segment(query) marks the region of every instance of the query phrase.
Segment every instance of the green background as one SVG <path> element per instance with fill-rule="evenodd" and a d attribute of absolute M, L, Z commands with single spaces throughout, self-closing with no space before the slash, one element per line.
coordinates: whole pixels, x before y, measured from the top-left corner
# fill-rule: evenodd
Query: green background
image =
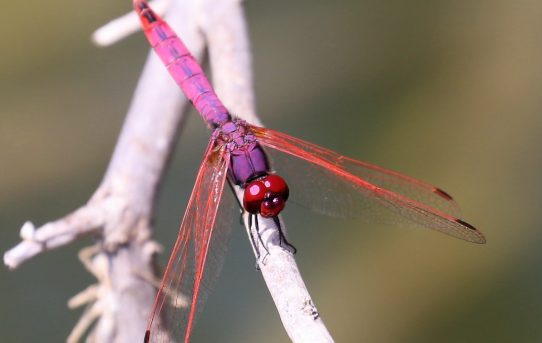
<path fill-rule="evenodd" d="M 411 230 L 313 215 L 293 205 L 284 212 L 291 240 L 298 249 L 297 260 L 317 306 L 336 342 L 542 342 L 541 170 L 542 120 L 542 3 L 538 1 L 247 1 L 246 6 L 253 48 L 258 111 L 265 124 L 356 158 L 381 165 L 439 185 L 454 195 L 463 208 L 464 218 L 486 233 L 488 244 L 481 247 L 426 230 Z M 148 49 L 141 33 L 105 50 L 94 47 L 88 37 L 95 28 L 130 9 L 129 1 L 25 1 L 4 2 L 0 17 L 0 252 L 19 242 L 18 228 L 29 219 L 38 225 L 57 218 L 83 204 L 97 187 L 105 170 Z M 2 342 L 63 342 L 81 313 L 66 309 L 67 299 L 94 281 L 77 260 L 77 250 L 92 243 L 87 238 L 74 245 L 42 255 L 12 272 L 0 267 L 0 325 Z M 225 267 L 196 328 L 193 342 L 281 342 L 288 341 L 271 299 L 257 270 L 244 231 L 235 229 Z M 159 199 L 156 238 L 170 251 L 209 133 L 197 115 L 190 116 Z"/>

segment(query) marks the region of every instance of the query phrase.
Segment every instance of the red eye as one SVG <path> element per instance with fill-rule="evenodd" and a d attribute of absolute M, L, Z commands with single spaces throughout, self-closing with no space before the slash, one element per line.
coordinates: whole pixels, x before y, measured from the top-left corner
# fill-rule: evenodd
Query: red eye
<path fill-rule="evenodd" d="M 263 180 L 265 186 L 270 193 L 278 195 L 285 201 L 288 199 L 289 194 L 289 190 L 287 185 L 283 178 L 277 175 L 267 175 Z"/>
<path fill-rule="evenodd" d="M 267 191 L 264 182 L 256 180 L 249 183 L 244 192 L 243 201 L 243 206 L 245 210 L 252 214 L 258 214 L 260 211 L 260 206 L 264 200 Z"/>
<path fill-rule="evenodd" d="M 243 206 L 246 211 L 252 214 L 260 214 L 264 217 L 275 217 L 284 209 L 286 200 L 288 199 L 289 191 L 287 184 L 279 175 L 266 175 L 259 179 L 249 183 L 245 189 L 243 199 Z"/>
<path fill-rule="evenodd" d="M 270 199 L 267 199 L 261 204 L 260 213 L 263 217 L 267 217 L 267 218 L 276 216 L 284 209 L 285 205 L 285 199 L 280 197 L 274 197 Z"/>

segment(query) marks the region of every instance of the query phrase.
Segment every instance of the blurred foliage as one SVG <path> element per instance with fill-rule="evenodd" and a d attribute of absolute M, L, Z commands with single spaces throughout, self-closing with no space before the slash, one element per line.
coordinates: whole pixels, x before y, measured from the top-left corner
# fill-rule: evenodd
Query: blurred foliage
<path fill-rule="evenodd" d="M 255 78 L 260 115 L 265 124 L 366 161 L 394 169 L 439 185 L 452 193 L 464 208 L 464 216 L 488 236 L 488 245 L 476 246 L 425 230 L 406 230 L 311 215 L 292 205 L 285 214 L 291 240 L 298 247 L 298 262 L 321 313 L 337 342 L 541 342 L 542 290 L 541 214 L 542 78 L 542 3 L 533 1 L 345 1 L 301 0 L 246 3 L 254 51 Z M 131 8 L 129 2 L 47 1 L 5 2 L 0 18 L 2 49 L 0 60 L 0 212 L 0 250 L 4 251 L 18 242 L 18 231 L 25 219 L 41 224 L 73 210 L 92 194 L 106 167 L 148 47 L 140 34 L 107 49 L 93 47 L 88 36 L 96 27 Z M 2 341 L 9 342 L 63 342 L 80 313 L 67 310 L 67 299 L 93 281 L 76 259 L 77 248 L 91 243 L 90 239 L 73 246 L 45 254 L 11 273 L 0 267 Z M 203 313 L 193 340 L 197 342 L 283 342 L 287 339 L 260 275 L 254 269 L 254 260 L 242 230 L 235 230 L 224 272 Z M 209 132 L 195 115 L 185 130 L 159 200 L 156 236 L 168 250 L 172 245 Z M 186 149 L 188 144 L 202 149 Z"/>

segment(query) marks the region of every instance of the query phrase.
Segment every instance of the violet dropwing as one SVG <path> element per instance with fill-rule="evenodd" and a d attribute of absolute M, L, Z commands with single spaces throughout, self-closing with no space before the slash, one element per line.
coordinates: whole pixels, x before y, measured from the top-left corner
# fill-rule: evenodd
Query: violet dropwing
<path fill-rule="evenodd" d="M 290 194 L 285 179 L 298 187 L 292 189 L 292 198 L 318 211 L 334 215 L 353 217 L 380 216 L 412 222 L 470 242 L 485 243 L 484 235 L 471 225 L 458 218 L 458 207 L 450 195 L 439 188 L 401 174 L 346 157 L 321 147 L 273 130 L 254 126 L 232 116 L 218 98 L 200 66 L 182 42 L 165 22 L 152 11 L 144 0 L 134 0 L 134 7 L 140 18 L 145 35 L 173 78 L 209 126 L 214 129 L 210 142 L 203 158 L 181 227 L 156 298 L 145 336 L 145 342 L 159 342 L 168 339 L 189 341 L 194 323 L 198 302 L 202 303 L 202 285 L 212 282 L 211 278 L 219 272 L 212 267 L 220 264 L 224 238 L 229 232 L 227 221 L 219 220 L 219 205 L 223 206 L 223 191 L 226 181 L 244 188 L 243 207 L 253 218 L 257 216 L 276 218 L 284 208 Z M 269 153 L 277 167 L 292 172 L 283 179 L 271 169 Z"/>

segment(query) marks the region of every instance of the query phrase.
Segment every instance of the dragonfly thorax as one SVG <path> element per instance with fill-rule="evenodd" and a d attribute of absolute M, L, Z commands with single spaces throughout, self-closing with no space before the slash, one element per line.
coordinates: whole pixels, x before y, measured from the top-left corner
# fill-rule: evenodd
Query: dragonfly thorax
<path fill-rule="evenodd" d="M 239 120 L 229 120 L 217 127 L 213 133 L 213 138 L 220 144 L 224 146 L 232 153 L 234 153 L 252 148 L 256 143 L 256 139 L 254 135 L 250 130 L 245 121 Z"/>
<path fill-rule="evenodd" d="M 284 208 L 289 195 L 289 189 L 284 179 L 278 175 L 272 174 L 270 175 L 265 175 L 249 182 L 245 188 L 243 200 L 243 206 L 245 210 L 252 214 L 259 214 L 264 217 L 276 217 Z"/>
<path fill-rule="evenodd" d="M 213 138 L 217 143 L 218 147 L 226 149 L 229 153 L 230 157 L 230 167 L 231 175 L 235 184 L 244 187 L 251 181 L 259 176 L 269 174 L 269 164 L 266 155 L 261 147 L 258 143 L 255 135 L 248 124 L 241 120 L 233 120 L 224 123 L 215 129 L 213 134 Z"/>

